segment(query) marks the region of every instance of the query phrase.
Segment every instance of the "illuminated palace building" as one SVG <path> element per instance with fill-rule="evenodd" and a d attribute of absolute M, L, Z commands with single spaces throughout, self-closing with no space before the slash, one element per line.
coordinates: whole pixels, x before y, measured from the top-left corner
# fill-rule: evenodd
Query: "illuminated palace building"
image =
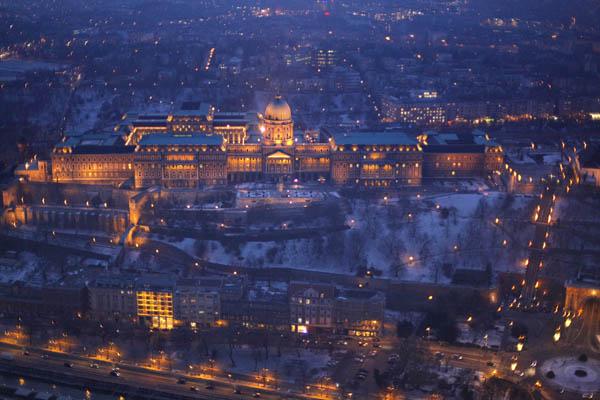
<path fill-rule="evenodd" d="M 429 178 L 443 178 L 484 176 L 500 168 L 503 162 L 502 149 L 483 133 L 455 134 L 427 133 L 417 137 L 395 132 L 365 132 L 337 133 L 324 130 L 320 132 L 295 132 L 290 106 L 278 95 L 267 106 L 264 114 L 240 113 L 216 113 L 213 107 L 203 103 L 185 102 L 170 114 L 129 116 L 110 133 L 67 137 L 54 147 L 50 161 L 34 160 L 16 170 L 22 180 L 70 183 L 108 184 L 126 188 L 140 189 L 152 187 L 193 189 L 206 186 L 258 181 L 328 182 L 335 185 L 374 188 L 417 186 Z"/>

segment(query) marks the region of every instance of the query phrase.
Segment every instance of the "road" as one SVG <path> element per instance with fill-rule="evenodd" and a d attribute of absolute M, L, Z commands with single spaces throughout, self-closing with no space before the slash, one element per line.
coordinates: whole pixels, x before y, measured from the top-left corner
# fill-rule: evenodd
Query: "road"
<path fill-rule="evenodd" d="M 438 354 L 438 357 L 442 363 L 446 363 L 455 367 L 485 372 L 491 374 L 495 371 L 500 371 L 505 367 L 500 356 L 496 352 L 475 347 L 453 346 L 448 344 L 429 341 L 423 341 L 420 346 L 425 349 L 433 355 Z"/>
<path fill-rule="evenodd" d="M 111 376 L 110 373 L 114 366 L 113 363 L 93 360 L 99 367 L 93 369 L 90 365 L 90 360 L 61 353 L 57 353 L 31 349 L 28 356 L 14 346 L 0 343 L 0 350 L 4 353 L 12 353 L 14 360 L 0 360 L 0 369 L 7 373 L 16 374 L 35 378 L 48 377 L 52 379 L 60 379 L 62 383 L 76 382 L 83 387 L 87 387 L 91 390 L 113 391 L 115 395 L 123 395 L 127 398 L 141 395 L 145 398 L 153 397 L 159 399 L 177 398 L 182 399 L 244 399 L 253 398 L 257 392 L 260 398 L 269 399 L 314 399 L 322 397 L 288 393 L 281 393 L 271 388 L 256 388 L 248 387 L 246 382 L 242 383 L 224 380 L 211 380 L 179 374 L 119 364 L 120 377 Z M 185 379 L 185 383 L 178 383 L 178 377 Z M 234 387 L 240 389 L 241 394 L 234 393 Z M 73 367 L 67 367 L 64 363 L 71 363 Z M 211 381 L 212 389 L 207 386 Z"/>
<path fill-rule="evenodd" d="M 542 192 L 540 201 L 534 216 L 535 228 L 534 237 L 531 243 L 526 273 L 525 274 L 525 285 L 523 295 L 525 302 L 529 304 L 533 304 L 536 297 L 535 293 L 537 288 L 537 283 L 540 271 L 543 267 L 543 253 L 546 247 L 546 242 L 549 232 L 549 226 L 551 221 L 551 217 L 555 199 L 556 188 L 554 183 L 550 183 Z"/>

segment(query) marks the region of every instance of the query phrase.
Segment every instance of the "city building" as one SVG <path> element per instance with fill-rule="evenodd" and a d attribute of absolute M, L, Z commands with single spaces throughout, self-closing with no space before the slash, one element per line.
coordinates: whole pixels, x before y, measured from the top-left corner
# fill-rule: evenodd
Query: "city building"
<path fill-rule="evenodd" d="M 83 183 L 116 185 L 131 178 L 133 174 L 133 153 L 135 148 L 131 146 L 125 146 L 121 137 L 113 135 L 100 134 L 66 137 L 55 146 L 51 155 L 51 180 L 60 183 Z"/>
<path fill-rule="evenodd" d="M 315 334 L 330 332 L 335 328 L 334 311 L 336 289 L 334 285 L 317 283 L 301 282 L 290 282 L 288 293 L 289 299 L 291 331 L 300 334 L 304 334 L 308 333 Z"/>
<path fill-rule="evenodd" d="M 598 144 L 594 144 L 584 151 L 579 154 L 578 153 L 577 162 L 581 172 L 583 182 L 597 188 L 600 187 L 600 147 Z"/>
<path fill-rule="evenodd" d="M 576 278 L 565 282 L 566 293 L 565 295 L 564 310 L 572 316 L 580 316 L 590 309 L 584 310 L 587 308 L 597 308 L 600 303 L 600 274 L 596 267 L 581 267 Z M 593 312 L 585 317 L 598 318 L 597 312 Z M 596 329 L 598 321 L 596 319 Z"/>
<path fill-rule="evenodd" d="M 18 165 L 15 171 L 15 176 L 19 177 L 19 179 L 26 179 L 32 182 L 45 182 L 49 180 L 51 175 L 50 176 L 49 162 L 44 160 L 33 159 L 33 160 Z"/>
<path fill-rule="evenodd" d="M 136 287 L 136 310 L 140 323 L 156 329 L 169 330 L 175 326 L 174 303 L 174 294 L 175 288 L 174 283 L 167 277 L 160 276 L 158 277 L 144 277 L 138 280 Z"/>
<path fill-rule="evenodd" d="M 423 175 L 426 179 L 447 178 L 466 178 L 480 176 L 484 176 L 495 171 L 500 171 L 503 167 L 504 158 L 501 146 L 490 139 L 484 132 L 476 130 L 472 133 L 447 133 L 427 132 L 419 137 L 424 152 Z"/>
<path fill-rule="evenodd" d="M 336 53 L 335 49 L 329 48 L 320 48 L 315 51 L 314 58 L 315 67 L 316 66 L 320 68 L 331 67 L 336 64 Z"/>
<path fill-rule="evenodd" d="M 338 185 L 353 185 L 369 187 L 416 186 L 421 185 L 423 155 L 421 147 L 416 139 L 403 133 L 361 132 L 360 133 L 336 134 L 332 135 L 331 176 L 333 182 Z"/>
<path fill-rule="evenodd" d="M 221 318 L 221 305 L 219 288 L 203 286 L 202 280 L 190 279 L 180 279 L 177 284 L 174 294 L 174 316 L 176 320 L 181 321 L 188 324 L 190 328 L 202 328 L 215 326 Z"/>
<path fill-rule="evenodd" d="M 396 122 L 409 125 L 422 126 L 431 126 L 440 125 L 446 122 L 447 118 L 447 111 L 443 104 L 437 102 L 438 94 L 434 91 L 425 91 L 417 93 L 416 97 L 402 98 L 387 95 L 382 97 L 381 103 L 382 119 L 383 122 Z"/>
<path fill-rule="evenodd" d="M 50 161 L 32 160 L 18 169 L 16 173 L 22 182 L 47 182 L 89 184 L 131 188 L 138 190 L 156 186 L 168 189 L 196 189 L 201 187 L 246 182 L 315 181 L 366 188 L 384 188 L 420 185 L 425 178 L 441 178 L 483 176 L 498 169 L 502 163 L 503 149 L 481 132 L 458 134 L 438 134 L 429 132 L 418 137 L 399 132 L 330 132 L 325 128 L 319 134 L 295 132 L 290 105 L 278 95 L 255 120 L 244 113 L 215 114 L 212 107 L 204 103 L 186 102 L 178 111 L 165 116 L 137 117 L 147 125 L 132 123 L 124 135 L 121 130 L 63 138 L 54 148 Z M 435 92 L 425 91 L 417 96 L 438 96 Z"/>
<path fill-rule="evenodd" d="M 157 185 L 167 188 L 196 188 L 200 185 L 210 185 L 225 184 L 227 179 L 226 170 L 227 157 L 225 150 L 223 137 L 218 135 L 207 135 L 149 134 L 142 138 L 136 148 L 134 158 L 135 188 L 142 188 Z"/>
<path fill-rule="evenodd" d="M 88 287 L 88 292 L 90 308 L 90 312 L 96 319 L 112 319 L 117 318 L 135 320 L 137 313 L 137 308 L 135 286 L 135 282 L 130 276 L 116 275 L 103 275 L 96 278 Z"/>
<path fill-rule="evenodd" d="M 381 292 L 371 290 L 353 289 L 340 289 L 331 284 L 293 281 L 289 285 L 288 293 L 289 301 L 291 331 L 300 334 L 311 334 L 334 333 L 346 336 L 362 336 L 367 337 L 378 336 L 382 333 L 385 309 L 385 295 Z"/>
<path fill-rule="evenodd" d="M 259 282 L 248 289 L 243 297 L 226 299 L 222 303 L 222 316 L 223 320 L 230 324 L 243 326 L 247 328 L 259 329 L 282 330 L 289 329 L 290 311 L 287 293 L 287 289 L 275 287 Z"/>
<path fill-rule="evenodd" d="M 224 282 L 222 278 L 208 279 L 181 279 L 177 280 L 165 275 L 155 275 L 105 274 L 98 277 L 88 285 L 89 307 L 90 314 L 97 319 L 113 319 L 118 318 L 135 323 L 139 323 L 156 329 L 169 330 L 177 326 L 187 326 L 193 329 L 211 327 L 217 325 L 221 318 L 221 293 L 224 289 Z"/>
<path fill-rule="evenodd" d="M 0 313 L 5 316 L 20 317 L 49 318 L 73 318 L 87 311 L 86 300 L 87 296 L 83 285 L 68 285 L 54 284 L 41 286 L 37 285 L 32 285 L 21 281 L 0 284 Z"/>
<path fill-rule="evenodd" d="M 364 337 L 378 336 L 382 334 L 385 310 L 385 295 L 381 292 L 368 290 L 348 289 L 339 290 L 335 300 L 334 313 L 335 328 L 337 333 L 350 336 L 366 336 Z"/>

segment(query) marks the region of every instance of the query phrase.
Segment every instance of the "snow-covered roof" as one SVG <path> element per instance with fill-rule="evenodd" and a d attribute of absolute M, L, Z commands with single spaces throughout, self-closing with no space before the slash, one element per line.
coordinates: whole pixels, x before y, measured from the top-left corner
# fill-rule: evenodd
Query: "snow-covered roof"
<path fill-rule="evenodd" d="M 339 133 L 333 134 L 333 139 L 336 145 L 417 145 L 417 139 L 403 132 L 351 132 L 349 133 Z"/>
<path fill-rule="evenodd" d="M 223 142 L 223 137 L 219 135 L 197 134 L 175 135 L 177 134 L 148 134 L 143 137 L 139 143 L 140 146 L 150 146 L 155 145 L 159 146 L 178 145 L 209 145 L 220 146 Z"/>

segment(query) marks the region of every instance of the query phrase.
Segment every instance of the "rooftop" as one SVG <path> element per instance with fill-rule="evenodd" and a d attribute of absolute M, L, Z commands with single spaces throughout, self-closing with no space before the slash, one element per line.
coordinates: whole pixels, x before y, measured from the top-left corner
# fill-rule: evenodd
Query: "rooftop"
<path fill-rule="evenodd" d="M 173 111 L 171 115 L 178 116 L 203 116 L 205 117 L 209 115 L 211 111 L 211 105 L 207 103 L 196 101 L 185 101 L 180 104 L 179 108 Z"/>
<path fill-rule="evenodd" d="M 140 146 L 151 146 L 155 145 L 157 146 L 180 145 L 210 145 L 219 146 L 223 144 L 223 137 L 219 135 L 212 135 L 196 133 L 192 134 L 187 134 L 183 135 L 179 134 L 149 134 L 144 136 L 139 143 Z"/>
<path fill-rule="evenodd" d="M 126 153 L 134 152 L 134 146 L 126 146 L 120 136 L 113 135 L 109 132 L 100 132 L 98 133 L 91 133 L 80 136 L 73 136 L 65 137 L 63 140 L 56 144 L 55 148 L 59 149 L 64 148 L 70 148 L 73 154 L 103 154 Z"/>
<path fill-rule="evenodd" d="M 384 295 L 380 292 L 371 290 L 343 289 L 338 293 L 338 299 L 343 300 L 343 299 L 348 300 L 358 300 L 383 299 Z"/>
<path fill-rule="evenodd" d="M 95 287 L 118 288 L 157 290 L 172 290 L 175 285 L 175 278 L 169 275 L 163 274 L 153 275 L 145 274 L 124 273 L 126 274 L 104 274 L 97 276 L 91 286 Z"/>
<path fill-rule="evenodd" d="M 94 133 L 89 133 L 79 136 L 66 136 L 63 140 L 56 144 L 56 147 L 71 147 L 73 148 L 79 146 L 113 146 L 118 145 L 123 143 L 122 139 L 116 135 L 112 135 L 111 132 L 96 132 Z"/>
<path fill-rule="evenodd" d="M 472 132 L 436 132 L 430 131 L 426 132 L 427 136 L 427 140 L 430 145 L 450 145 L 454 146 L 471 145 L 495 145 L 497 144 L 482 131 L 476 130 Z"/>
<path fill-rule="evenodd" d="M 336 292 L 336 288 L 333 284 L 313 282 L 295 281 L 291 281 L 289 284 L 289 288 L 288 293 L 290 296 L 301 295 L 306 291 L 310 289 L 320 293 L 324 298 L 333 298 Z"/>
<path fill-rule="evenodd" d="M 333 139 L 336 145 L 415 145 L 419 142 L 413 136 L 400 132 L 351 132 L 349 133 L 333 133 Z"/>
<path fill-rule="evenodd" d="M 587 168 L 600 168 L 600 146 L 596 147 L 592 147 L 582 153 L 580 157 L 581 161 L 582 167 Z"/>
<path fill-rule="evenodd" d="M 485 146 L 497 146 L 497 144 L 492 140 L 482 131 L 477 130 L 473 132 L 426 132 L 427 138 L 427 145 L 423 147 L 425 152 L 445 152 L 449 151 L 457 153 L 465 153 L 482 152 L 485 150 Z"/>

